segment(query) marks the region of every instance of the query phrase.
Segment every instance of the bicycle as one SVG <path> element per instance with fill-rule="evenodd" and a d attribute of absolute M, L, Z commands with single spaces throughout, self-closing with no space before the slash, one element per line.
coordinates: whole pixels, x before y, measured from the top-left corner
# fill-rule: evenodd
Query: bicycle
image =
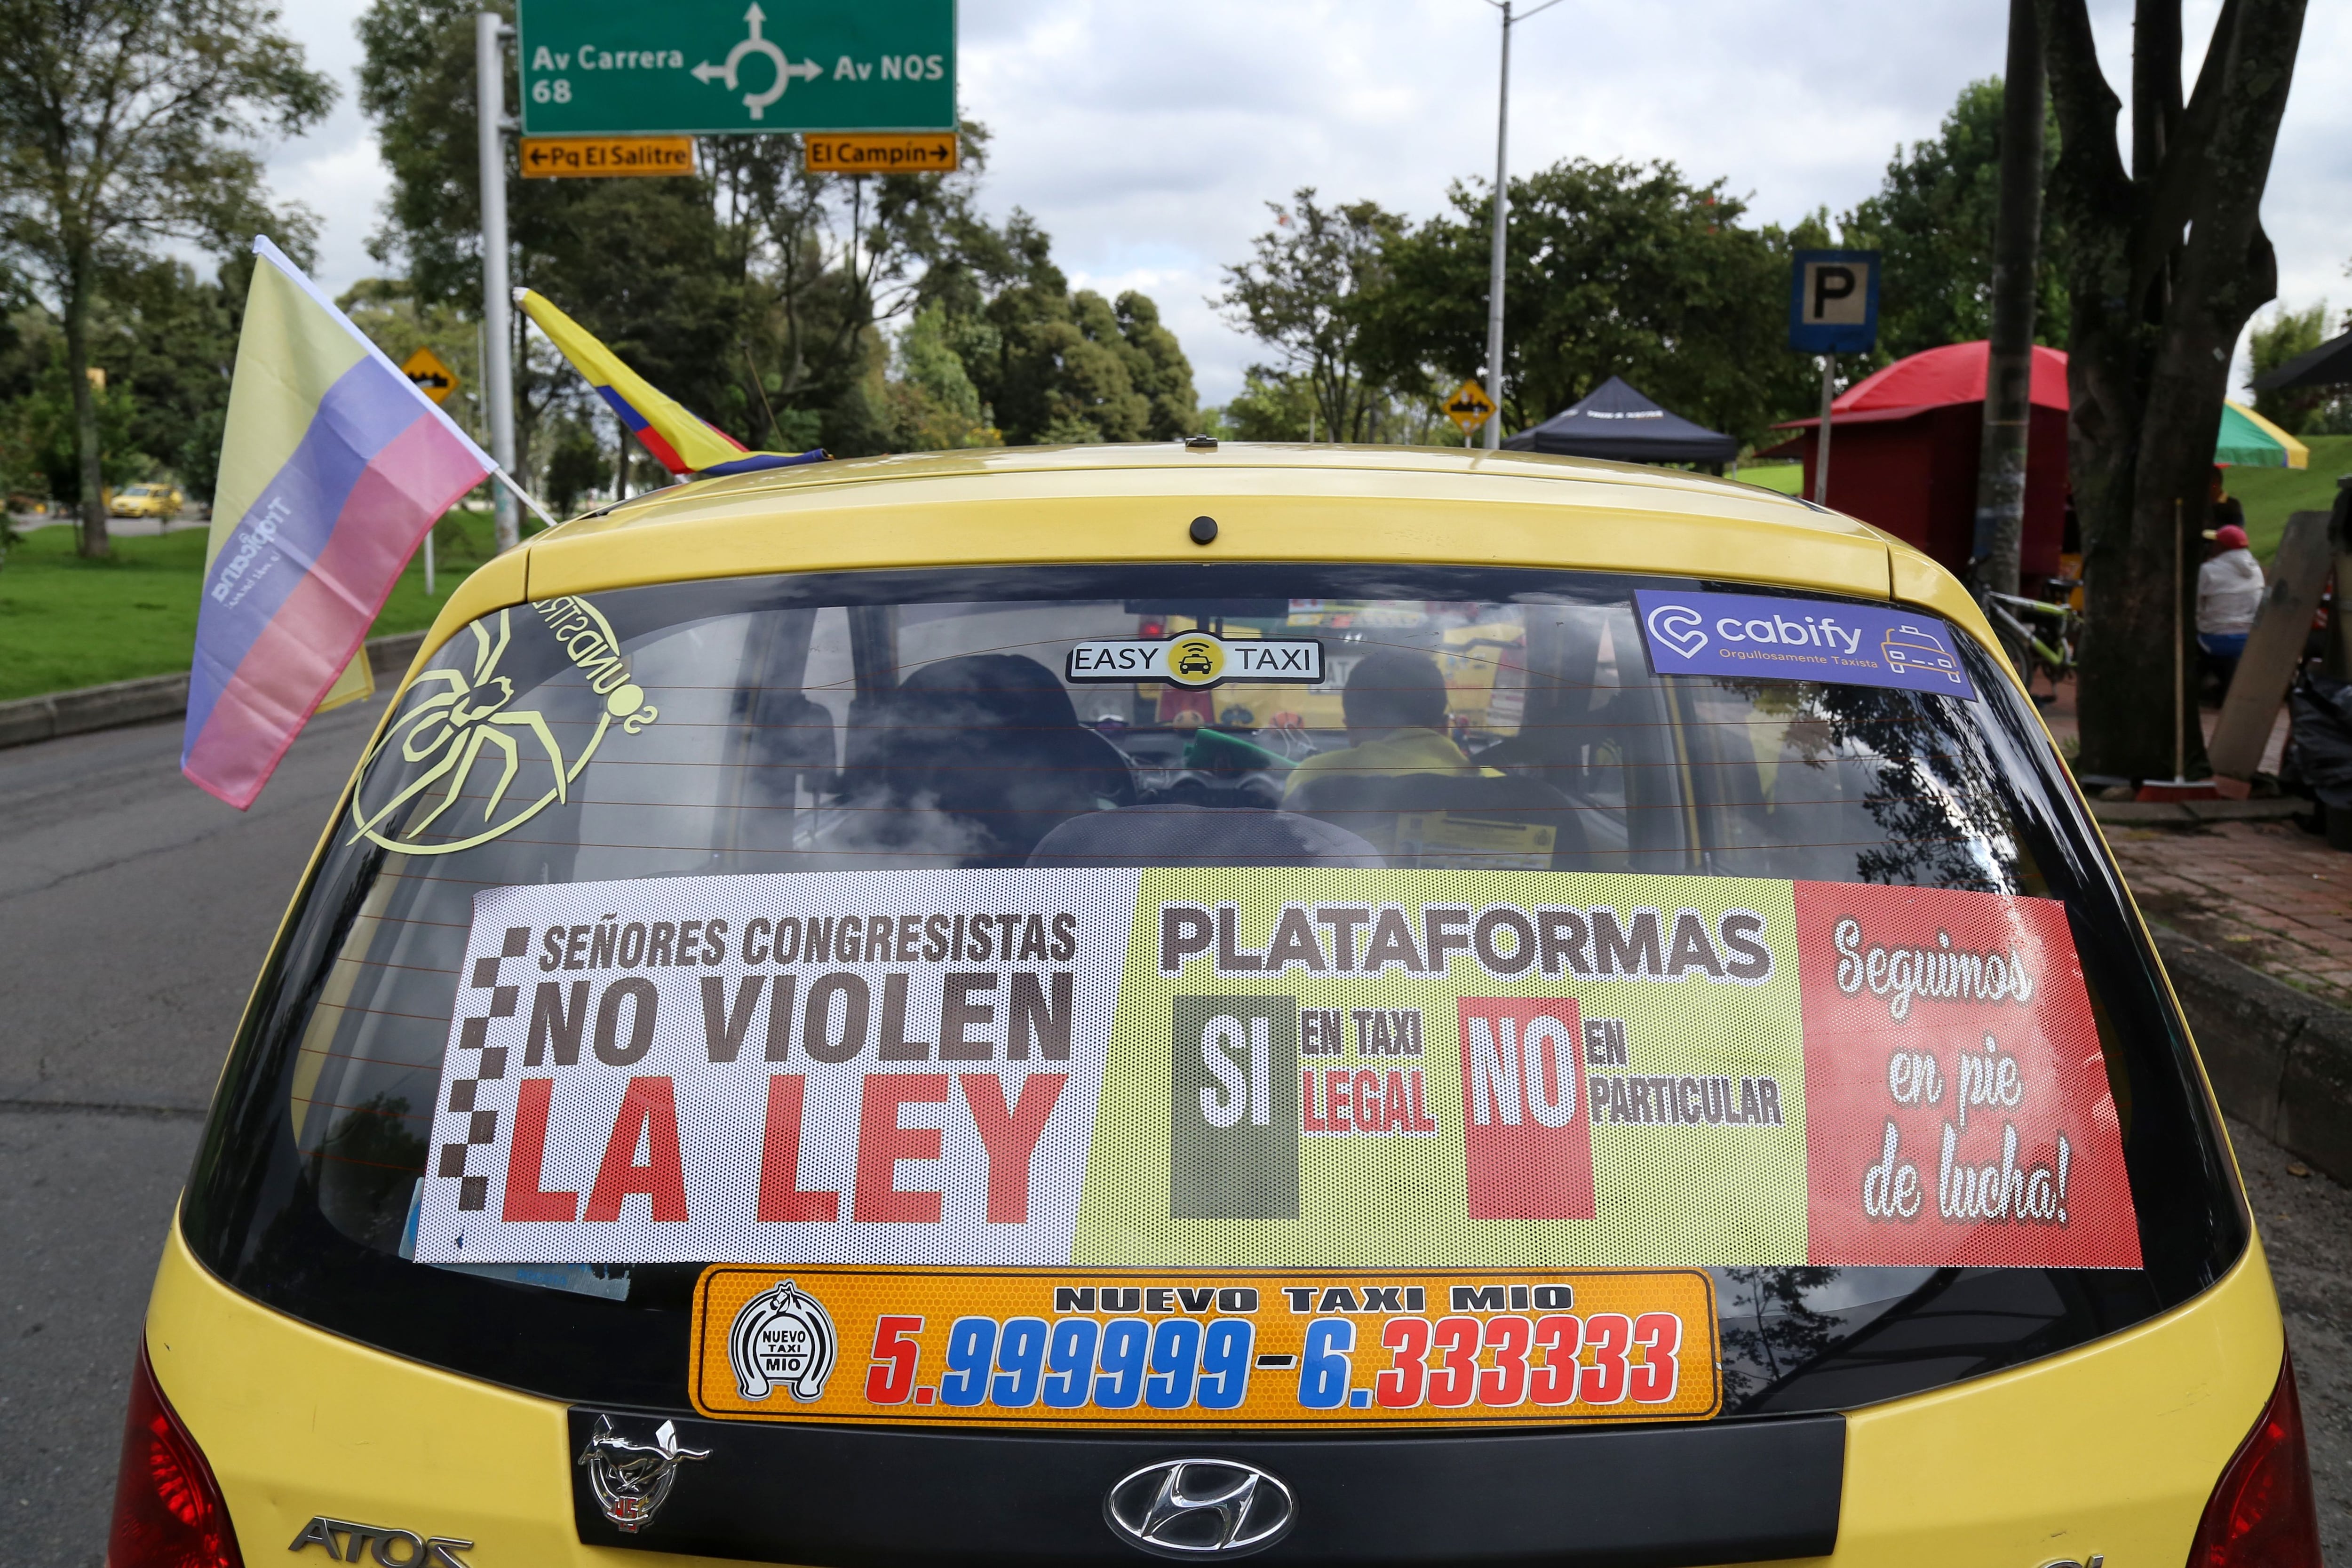
<path fill-rule="evenodd" d="M 2076 672 L 2078 647 L 2087 618 L 2068 601 L 2078 584 L 2071 579 L 2053 579 L 2049 589 L 2061 596 L 2055 602 L 1987 591 L 1980 600 L 2030 695 L 2032 675 L 2037 668 L 2048 675 L 2054 694 L 2059 682 Z M 2048 624 L 2045 636 L 2019 617 L 2022 615 Z"/>

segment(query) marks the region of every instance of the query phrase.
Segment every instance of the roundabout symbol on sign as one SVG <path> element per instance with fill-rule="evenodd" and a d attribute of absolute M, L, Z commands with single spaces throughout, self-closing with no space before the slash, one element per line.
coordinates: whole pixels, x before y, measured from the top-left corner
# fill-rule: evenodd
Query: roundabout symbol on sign
<path fill-rule="evenodd" d="M 747 37 L 734 44 L 721 65 L 699 62 L 690 73 L 706 84 L 721 79 L 730 91 L 739 89 L 738 68 L 745 54 L 764 53 L 775 69 L 775 79 L 764 91 L 744 91 L 741 99 L 752 121 L 762 119 L 764 109 L 782 97 L 794 76 L 813 79 L 822 75 L 822 67 L 814 58 L 793 65 L 780 46 L 761 36 L 764 14 L 755 0 L 746 10 Z"/>

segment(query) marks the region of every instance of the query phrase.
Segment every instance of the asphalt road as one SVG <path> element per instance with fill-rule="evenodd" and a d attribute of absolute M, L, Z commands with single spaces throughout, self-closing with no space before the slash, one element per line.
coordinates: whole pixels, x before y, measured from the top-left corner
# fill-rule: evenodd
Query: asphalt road
<path fill-rule="evenodd" d="M 127 1385 L 155 1261 L 228 1042 L 257 968 L 328 814 L 381 709 L 373 702 L 330 713 L 309 727 L 252 811 L 239 815 L 179 776 L 177 722 L 103 732 L 0 752 L 0 1259 L 6 1259 L 0 1357 L 0 1433 L 6 1436 L 0 1564 L 94 1568 L 102 1561 Z"/>
<path fill-rule="evenodd" d="M 146 726 L 0 752 L 0 1258 L 7 1264 L 0 1288 L 0 1432 L 7 1437 L 0 1567 L 96 1568 L 102 1559 L 126 1386 L 154 1260 L 230 1034 L 264 949 L 378 709 L 372 703 L 329 715 L 310 727 L 253 811 L 242 816 L 204 795 L 177 774 L 178 726 Z M 2243 1127 L 2232 1128 L 2288 1314 L 2330 1562 L 2352 1568 L 2352 1193 L 2320 1175 L 2294 1176 L 2290 1157 Z"/>

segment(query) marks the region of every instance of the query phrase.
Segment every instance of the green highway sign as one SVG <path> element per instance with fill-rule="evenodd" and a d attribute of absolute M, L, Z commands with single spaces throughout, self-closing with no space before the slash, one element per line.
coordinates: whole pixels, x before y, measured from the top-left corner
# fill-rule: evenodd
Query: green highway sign
<path fill-rule="evenodd" d="M 518 48 L 523 129 L 529 134 L 708 134 L 785 132 L 951 131 L 956 128 L 956 0 L 670 0 L 649 7 L 640 0 L 520 0 Z"/>

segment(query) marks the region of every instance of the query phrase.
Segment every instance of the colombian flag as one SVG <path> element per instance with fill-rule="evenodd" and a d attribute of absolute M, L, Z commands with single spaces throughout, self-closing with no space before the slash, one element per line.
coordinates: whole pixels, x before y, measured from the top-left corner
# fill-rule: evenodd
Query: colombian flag
<path fill-rule="evenodd" d="M 516 289 L 514 300 L 593 386 L 647 452 L 662 463 L 673 476 L 714 477 L 826 459 L 822 448 L 803 454 L 753 452 L 648 384 L 593 334 L 534 290 Z"/>
<path fill-rule="evenodd" d="M 192 672 L 181 768 L 192 782 L 240 810 L 249 806 L 310 714 L 349 665 L 404 565 L 436 520 L 496 468 L 491 459 L 380 351 L 268 238 L 259 237 L 225 431 Z"/>

